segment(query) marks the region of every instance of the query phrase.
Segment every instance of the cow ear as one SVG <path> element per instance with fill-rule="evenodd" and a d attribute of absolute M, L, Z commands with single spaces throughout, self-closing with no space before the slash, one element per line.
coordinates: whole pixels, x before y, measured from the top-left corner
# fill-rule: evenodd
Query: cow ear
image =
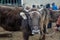
<path fill-rule="evenodd" d="M 20 12 L 20 17 L 21 15 L 23 19 L 27 19 L 27 18 L 24 12 Z"/>

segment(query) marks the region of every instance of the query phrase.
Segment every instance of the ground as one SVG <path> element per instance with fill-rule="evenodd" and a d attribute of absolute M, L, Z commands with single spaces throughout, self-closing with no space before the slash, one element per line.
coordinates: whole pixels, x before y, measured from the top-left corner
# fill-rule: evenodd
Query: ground
<path fill-rule="evenodd" d="M 1 37 L 0 40 L 23 40 L 22 34 L 23 36 L 22 32 L 14 32 L 13 35 L 13 37 L 8 37 L 10 38 L 6 37 Z M 60 40 L 60 32 L 56 32 L 54 35 L 50 36 L 46 36 L 46 40 Z M 32 37 L 30 36 L 29 40 L 38 40 L 39 36 L 40 35 L 37 35 L 33 36 Z M 5 31 L 4 29 L 0 27 L 0 33 L 2 32 L 6 32 Z M 52 31 L 52 30 L 51 29 L 51 31 Z"/>

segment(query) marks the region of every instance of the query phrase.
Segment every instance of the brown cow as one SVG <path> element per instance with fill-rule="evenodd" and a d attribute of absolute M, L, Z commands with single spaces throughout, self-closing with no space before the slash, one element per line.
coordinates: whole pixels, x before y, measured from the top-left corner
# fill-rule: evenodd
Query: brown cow
<path fill-rule="evenodd" d="M 10 31 L 18 31 L 22 30 L 23 34 L 23 36 L 24 40 L 28 40 L 30 33 L 31 35 L 31 30 L 28 24 L 27 19 L 26 13 L 23 9 L 22 7 L 10 7 L 4 6 L 0 6 L 0 26 L 4 28 L 5 30 Z"/>
<path fill-rule="evenodd" d="M 37 9 L 34 9 L 34 8 L 30 10 L 29 12 L 26 13 L 26 11 L 23 10 L 23 8 L 20 7 L 7 7 L 7 6 L 5 7 L 5 6 L 2 7 L 2 6 L 0 7 L 0 26 L 3 27 L 5 30 L 7 30 L 7 31 L 20 31 L 20 28 L 22 28 L 23 36 L 24 37 L 24 40 L 28 40 L 29 36 L 32 33 L 32 34 L 35 34 L 35 33 L 40 33 L 40 30 L 39 30 L 41 26 L 41 30 L 43 30 L 43 25 L 45 26 L 44 28 L 46 28 L 47 23 L 46 22 L 47 19 L 49 19 L 47 18 L 48 14 L 47 13 L 46 10 L 42 11 L 42 17 L 39 11 Z M 31 12 L 31 14 L 27 14 Z M 46 29 L 44 30 L 44 33 Z M 45 34 L 43 36 L 45 36 Z M 43 37 L 44 39 L 46 39 Z M 28 15 L 30 15 L 28 16 Z M 40 22 L 40 21 L 42 21 Z M 41 18 L 42 18 L 42 19 Z M 40 19 L 41 19 L 41 20 Z"/>
<path fill-rule="evenodd" d="M 46 8 L 43 8 L 39 10 L 35 8 L 32 8 L 29 12 L 30 15 L 32 20 L 32 28 L 33 26 L 32 30 L 32 34 L 34 34 L 39 33 L 37 34 L 41 33 L 40 37 L 41 37 L 42 40 L 45 40 L 45 35 L 48 22 L 48 20 L 49 16 L 47 15 L 49 15 Z"/>

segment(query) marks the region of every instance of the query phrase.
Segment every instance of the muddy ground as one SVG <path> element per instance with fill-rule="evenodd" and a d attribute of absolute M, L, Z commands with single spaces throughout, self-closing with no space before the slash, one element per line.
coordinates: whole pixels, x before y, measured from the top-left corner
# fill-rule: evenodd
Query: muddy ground
<path fill-rule="evenodd" d="M 14 36 L 10 37 L 0 37 L 0 40 L 23 40 L 23 36 L 22 32 L 13 32 L 12 35 Z M 46 40 L 60 40 L 60 32 L 57 32 L 51 36 L 46 36 Z M 30 36 L 29 40 L 38 40 L 39 39 L 39 35 L 35 35 L 35 36 L 30 37 L 32 36 Z M 3 31 L 4 34 L 5 30 L 4 29 L 0 27 L 0 35 Z M 51 29 L 51 31 L 52 31 L 52 30 Z"/>

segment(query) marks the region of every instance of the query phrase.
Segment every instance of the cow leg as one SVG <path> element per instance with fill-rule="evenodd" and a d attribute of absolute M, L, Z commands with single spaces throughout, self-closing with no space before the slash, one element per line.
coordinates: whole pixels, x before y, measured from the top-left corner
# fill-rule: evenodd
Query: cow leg
<path fill-rule="evenodd" d="M 45 40 L 45 34 L 41 35 L 40 36 L 39 40 Z"/>
<path fill-rule="evenodd" d="M 44 19 L 41 19 L 40 24 L 40 36 L 39 40 L 43 40 L 42 39 L 44 32 L 43 34 L 44 27 L 43 29 L 44 24 L 43 26 L 44 22 Z"/>
<path fill-rule="evenodd" d="M 24 32 L 23 35 L 24 40 L 29 40 L 29 34 L 26 32 Z"/>
<path fill-rule="evenodd" d="M 47 31 L 46 29 L 47 27 L 44 23 L 43 27 L 44 31 L 43 29 L 43 35 L 42 40 L 45 40 L 45 35 Z"/>
<path fill-rule="evenodd" d="M 42 34 L 39 36 L 41 36 L 39 40 L 45 40 L 46 29 L 46 25 L 43 25 L 43 29 L 44 29 Z"/>
<path fill-rule="evenodd" d="M 39 40 L 42 40 L 43 33 L 41 32 L 43 31 L 40 31 L 40 35 Z"/>
<path fill-rule="evenodd" d="M 45 28 L 46 32 L 47 34 L 48 32 L 48 25 L 49 21 L 48 20 L 45 22 L 46 26 L 45 25 L 46 29 Z"/>
<path fill-rule="evenodd" d="M 43 40 L 45 40 L 46 29 L 46 25 L 44 23 L 43 28 L 44 29 L 43 32 L 44 33 L 42 39 Z"/>
<path fill-rule="evenodd" d="M 23 39 L 25 40 L 29 40 L 29 31 L 25 28 L 28 28 L 27 27 L 23 28 Z"/>

